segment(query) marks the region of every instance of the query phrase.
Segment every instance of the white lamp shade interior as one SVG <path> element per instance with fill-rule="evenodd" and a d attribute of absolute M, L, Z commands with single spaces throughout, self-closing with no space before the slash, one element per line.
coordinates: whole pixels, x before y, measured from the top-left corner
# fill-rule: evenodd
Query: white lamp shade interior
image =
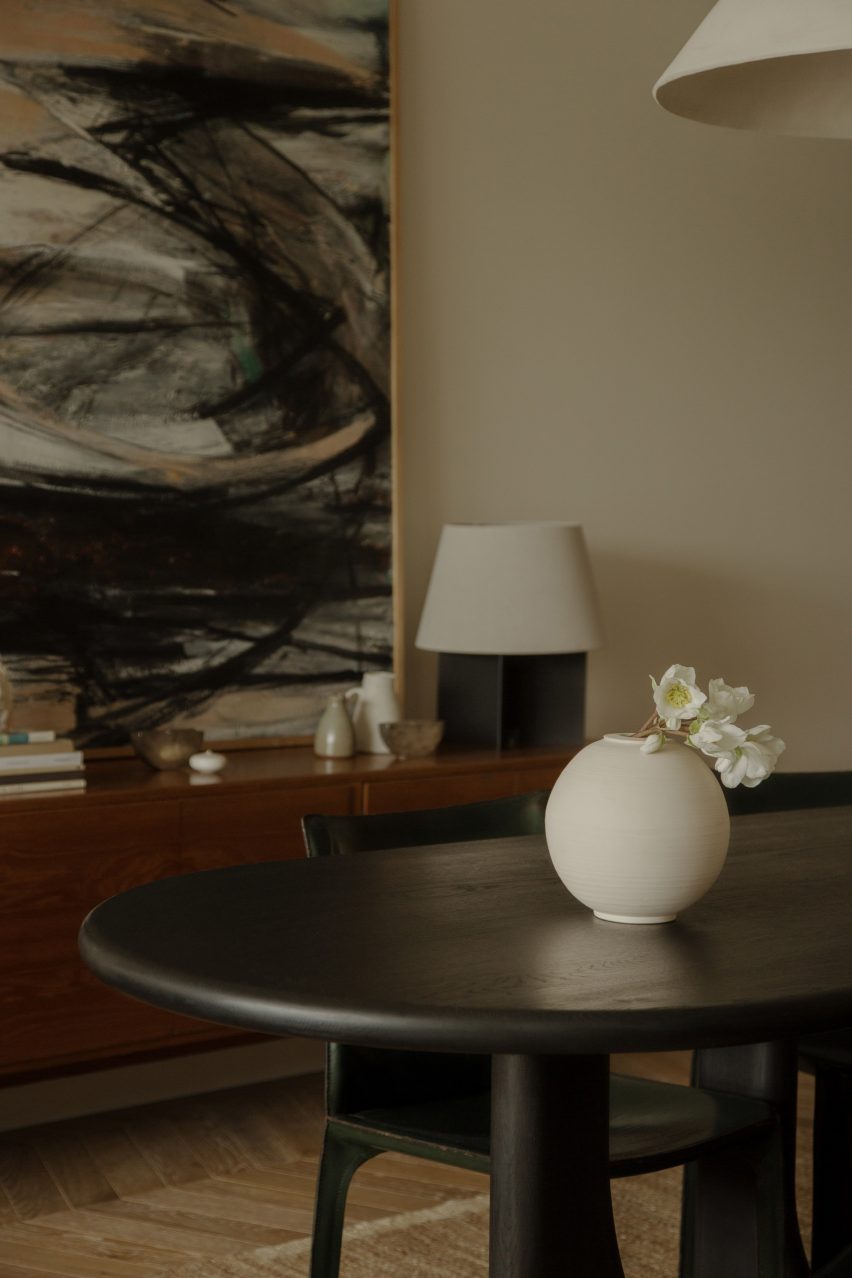
<path fill-rule="evenodd" d="M 852 2 L 848 0 L 719 0 L 655 86 L 653 95 L 662 106 L 674 113 L 706 123 L 789 134 L 845 138 L 852 137 Z"/>
<path fill-rule="evenodd" d="M 592 575 L 582 528 L 574 523 L 520 523 L 516 524 L 453 524 L 443 527 L 415 643 L 418 648 L 445 653 L 513 655 L 582 652 L 600 647 L 602 633 Z"/>

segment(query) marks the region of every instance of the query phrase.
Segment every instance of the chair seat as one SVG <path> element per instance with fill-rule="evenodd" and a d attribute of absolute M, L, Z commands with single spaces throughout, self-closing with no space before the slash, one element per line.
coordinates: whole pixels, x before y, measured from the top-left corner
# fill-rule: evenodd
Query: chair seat
<path fill-rule="evenodd" d="M 365 1134 L 365 1142 L 386 1149 L 445 1161 L 449 1150 L 452 1162 L 460 1161 L 476 1170 L 489 1171 L 490 1090 L 477 1094 L 386 1108 L 369 1109 L 346 1115 L 337 1115 L 329 1119 L 330 1129 L 343 1129 L 350 1140 L 359 1141 L 361 1131 Z M 457 1160 L 454 1155 L 456 1150 L 468 1157 Z"/>
<path fill-rule="evenodd" d="M 683 1164 L 693 1157 L 741 1140 L 750 1128 L 757 1134 L 772 1125 L 773 1113 L 764 1102 L 707 1090 L 615 1075 L 610 1078 L 610 1174 L 614 1177 L 633 1175 Z M 330 1125 L 345 1131 L 350 1139 L 358 1141 L 360 1132 L 369 1143 L 390 1150 L 446 1161 L 448 1151 L 458 1151 L 464 1164 L 478 1170 L 489 1171 L 490 1091 L 477 1095 L 335 1116 Z"/>
<path fill-rule="evenodd" d="M 750 1130 L 756 1135 L 767 1130 L 775 1121 L 774 1110 L 765 1102 L 737 1095 L 619 1075 L 611 1075 L 610 1096 L 610 1174 L 615 1177 L 644 1173 L 682 1164 L 693 1158 L 741 1142 Z"/>

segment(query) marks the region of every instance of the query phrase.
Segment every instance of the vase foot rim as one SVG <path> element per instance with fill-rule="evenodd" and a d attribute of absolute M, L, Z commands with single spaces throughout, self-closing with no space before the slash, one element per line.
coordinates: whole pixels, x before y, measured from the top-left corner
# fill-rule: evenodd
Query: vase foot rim
<path fill-rule="evenodd" d="M 653 916 L 643 916 L 623 915 L 601 912 L 596 910 L 592 912 L 595 917 L 604 921 L 635 925 L 668 923 L 675 920 L 676 914 Z"/>

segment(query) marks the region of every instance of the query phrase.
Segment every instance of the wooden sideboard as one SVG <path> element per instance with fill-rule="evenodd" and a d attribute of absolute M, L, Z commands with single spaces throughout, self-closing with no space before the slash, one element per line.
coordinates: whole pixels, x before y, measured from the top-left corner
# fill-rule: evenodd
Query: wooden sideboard
<path fill-rule="evenodd" d="M 501 753 L 446 750 L 423 760 L 398 761 L 386 756 L 359 755 L 347 760 L 320 760 L 302 746 L 231 751 L 225 771 L 210 779 L 184 770 L 157 773 L 135 758 L 89 760 L 87 792 L 0 798 L 0 998 L 2 1017 L 0 1080 L 7 1082 L 200 1047 L 245 1041 L 247 1036 L 149 1008 L 105 988 L 81 965 L 75 940 L 82 918 L 98 902 L 129 887 L 161 877 L 237 863 L 304 856 L 300 818 L 309 811 L 336 814 L 406 810 L 477 801 L 551 786 L 574 750 L 525 750 Z"/>

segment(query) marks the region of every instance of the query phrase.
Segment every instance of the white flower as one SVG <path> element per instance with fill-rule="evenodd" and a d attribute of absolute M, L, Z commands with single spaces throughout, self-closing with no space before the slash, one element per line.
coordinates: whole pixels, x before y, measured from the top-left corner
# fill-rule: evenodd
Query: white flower
<path fill-rule="evenodd" d="M 694 719 L 707 698 L 695 684 L 695 670 L 691 667 L 686 667 L 674 664 L 666 671 L 659 684 L 651 677 L 655 706 L 660 717 L 670 729 L 679 729 L 682 721 Z"/>
<path fill-rule="evenodd" d="M 664 747 L 669 731 L 710 758 L 724 785 L 729 788 L 742 784 L 748 787 L 756 786 L 773 772 L 786 743 L 772 735 L 768 725 L 745 729 L 735 725 L 738 715 L 752 708 L 755 699 L 747 687 L 732 687 L 720 678 L 710 680 L 708 697 L 695 685 L 695 668 L 672 664 L 658 683 L 651 677 L 655 710 L 634 736 L 645 738 L 640 748 L 643 753 L 652 754 Z M 685 729 L 681 726 L 684 720 L 690 725 Z"/>
<path fill-rule="evenodd" d="M 734 721 L 738 715 L 752 708 L 755 699 L 746 686 L 734 688 L 728 685 L 720 677 L 709 681 L 709 693 L 706 705 L 703 707 L 708 719 Z"/>
<path fill-rule="evenodd" d="M 778 758 L 785 748 L 785 743 L 779 738 L 772 736 L 767 724 L 746 731 L 746 740 L 729 754 L 719 756 L 715 765 L 724 785 L 730 789 L 740 784 L 752 789 L 768 777 L 775 769 Z"/>
<path fill-rule="evenodd" d="M 710 757 L 715 758 L 730 754 L 742 747 L 746 740 L 746 732 L 725 719 L 718 721 L 707 719 L 689 733 L 688 742 Z"/>

